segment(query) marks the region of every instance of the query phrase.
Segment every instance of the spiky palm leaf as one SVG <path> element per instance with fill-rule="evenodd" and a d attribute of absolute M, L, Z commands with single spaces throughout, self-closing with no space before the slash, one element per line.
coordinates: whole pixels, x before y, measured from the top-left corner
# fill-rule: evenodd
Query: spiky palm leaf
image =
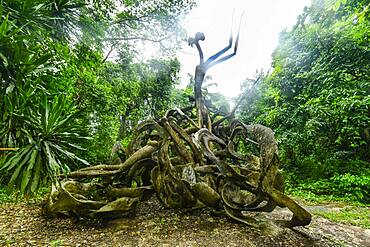
<path fill-rule="evenodd" d="M 72 160 L 77 160 L 88 166 L 88 162 L 78 157 L 68 149 L 75 149 L 84 150 L 78 145 L 73 143 L 73 141 L 86 138 L 81 136 L 76 132 L 78 129 L 73 123 L 74 114 L 63 117 L 62 113 L 65 108 L 66 102 L 65 98 L 61 96 L 55 98 L 51 105 L 44 94 L 38 108 L 38 112 L 29 112 L 29 115 L 22 117 L 30 136 L 30 143 L 19 149 L 15 155 L 6 161 L 0 169 L 12 174 L 9 183 L 9 189 L 20 189 L 21 193 L 34 193 L 42 185 L 48 182 L 55 182 L 58 175 L 64 172 L 68 172 L 69 168 L 65 161 Z"/>

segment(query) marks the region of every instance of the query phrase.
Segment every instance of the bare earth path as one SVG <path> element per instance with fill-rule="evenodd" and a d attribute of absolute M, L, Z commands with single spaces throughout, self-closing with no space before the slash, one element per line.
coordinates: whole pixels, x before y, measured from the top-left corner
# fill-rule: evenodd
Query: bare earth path
<path fill-rule="evenodd" d="M 270 214 L 252 214 L 261 221 L 261 230 L 257 230 L 233 221 L 222 215 L 216 215 L 208 210 L 200 210 L 189 213 L 165 209 L 154 198 L 140 205 L 135 216 L 103 222 L 89 222 L 83 221 L 75 222 L 68 218 L 47 219 L 41 215 L 41 209 L 39 205 L 13 204 L 0 204 L 0 246 L 295 246 L 370 246 L 370 231 L 362 228 L 333 222 L 318 216 L 313 216 L 313 222 L 307 227 L 299 227 L 293 230 L 279 226 L 279 220 L 289 218 L 291 213 L 285 209 L 278 209 Z M 307 210 L 330 210 L 330 207 L 322 206 L 307 206 Z"/>

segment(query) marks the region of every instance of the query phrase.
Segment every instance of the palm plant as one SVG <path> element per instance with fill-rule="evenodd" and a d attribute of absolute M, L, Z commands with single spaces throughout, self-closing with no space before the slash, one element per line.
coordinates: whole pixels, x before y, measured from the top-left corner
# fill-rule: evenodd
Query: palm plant
<path fill-rule="evenodd" d="M 75 112 L 64 117 L 62 113 L 66 108 L 66 102 L 65 97 L 60 96 L 55 98 L 52 103 L 49 102 L 46 95 L 43 95 L 36 111 L 29 108 L 27 115 L 18 116 L 24 122 L 23 134 L 27 135 L 29 143 L 18 150 L 16 154 L 7 160 L 0 169 L 11 174 L 9 182 L 9 189 L 20 189 L 21 193 L 31 194 L 37 191 L 39 187 L 49 182 L 54 183 L 58 175 L 69 171 L 68 160 L 79 161 L 89 166 L 87 161 L 78 157 L 69 150 L 74 149 L 85 150 L 81 147 L 73 142 L 86 138 L 77 133 L 80 128 L 74 122 Z"/>
<path fill-rule="evenodd" d="M 55 47 L 51 45 L 55 35 L 50 30 L 62 33 L 57 27 L 65 27 L 71 20 L 66 17 L 76 18 L 75 12 L 66 10 L 75 10 L 81 5 L 71 4 L 73 0 L 52 1 L 14 0 L 0 1 L 0 117 L 0 145 L 6 147 L 19 147 L 19 151 L 0 163 L 0 170 L 3 176 L 9 184 L 9 188 L 15 188 L 20 189 L 22 193 L 33 193 L 43 184 L 54 181 L 57 175 L 68 170 L 68 159 L 79 160 L 86 164 L 88 163 L 75 155 L 69 150 L 82 148 L 72 142 L 82 138 L 77 133 L 79 128 L 73 124 L 74 113 L 65 116 L 66 108 L 66 100 L 61 96 L 54 99 L 51 104 L 43 93 L 48 83 L 46 76 L 52 76 L 57 63 L 54 61 Z"/>

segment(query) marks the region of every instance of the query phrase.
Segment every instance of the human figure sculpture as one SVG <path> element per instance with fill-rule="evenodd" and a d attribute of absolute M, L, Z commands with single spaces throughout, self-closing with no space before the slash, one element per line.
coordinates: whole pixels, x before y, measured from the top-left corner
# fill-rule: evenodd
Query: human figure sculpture
<path fill-rule="evenodd" d="M 225 53 L 232 48 L 233 42 L 233 32 L 230 33 L 229 44 L 224 48 L 210 57 L 205 61 L 202 49 L 198 41 L 205 41 L 205 34 L 201 32 L 197 32 L 194 37 L 190 37 L 188 40 L 188 44 L 191 46 L 195 45 L 199 53 L 200 63 L 196 66 L 195 75 L 194 94 L 195 92 L 195 103 L 197 110 L 198 121 L 198 125 L 200 128 L 205 127 L 209 130 L 211 130 L 211 122 L 209 118 L 209 113 L 207 108 L 205 107 L 202 92 L 202 85 L 204 81 L 205 76 L 208 69 L 215 65 L 225 61 L 236 55 L 238 47 L 240 28 L 242 17 L 241 17 L 233 53 L 220 58 Z"/>

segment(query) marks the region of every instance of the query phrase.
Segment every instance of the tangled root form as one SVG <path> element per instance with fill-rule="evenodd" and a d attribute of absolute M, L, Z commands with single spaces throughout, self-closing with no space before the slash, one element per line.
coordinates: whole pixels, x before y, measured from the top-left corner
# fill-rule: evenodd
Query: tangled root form
<path fill-rule="evenodd" d="M 50 215 L 64 214 L 82 217 L 101 218 L 123 217 L 133 211 L 140 202 L 147 200 L 155 193 L 158 199 L 165 207 L 179 209 L 193 209 L 203 207 L 210 207 L 224 212 L 232 218 L 248 225 L 257 227 L 255 219 L 245 216 L 244 211 L 258 211 L 271 212 L 276 206 L 286 207 L 293 212 L 293 218 L 285 224 L 289 227 L 309 225 L 312 216 L 284 193 L 284 181 L 278 170 L 279 163 L 278 150 L 272 130 L 262 125 L 247 125 L 229 116 L 221 117 L 214 115 L 210 119 L 210 128 L 198 128 L 194 120 L 194 106 L 186 109 L 175 109 L 167 111 L 164 117 L 157 121 L 151 120 L 143 122 L 138 126 L 126 151 L 128 157 L 123 163 L 116 165 L 98 165 L 77 170 L 61 177 L 59 183 L 54 185 L 45 205 L 46 213 Z"/>

